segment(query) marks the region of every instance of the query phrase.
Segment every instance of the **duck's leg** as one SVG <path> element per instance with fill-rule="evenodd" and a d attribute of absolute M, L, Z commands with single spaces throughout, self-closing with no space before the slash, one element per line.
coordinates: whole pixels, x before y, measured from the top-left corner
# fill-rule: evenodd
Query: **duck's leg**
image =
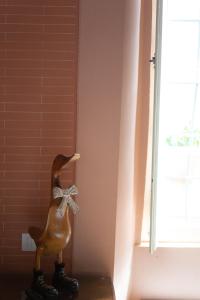
<path fill-rule="evenodd" d="M 40 270 L 41 264 L 40 263 L 43 250 L 43 248 L 39 247 L 38 246 L 36 250 L 35 261 L 35 269 L 36 271 Z"/>
<path fill-rule="evenodd" d="M 57 260 L 60 265 L 61 264 L 63 263 L 63 251 L 62 250 L 58 253 Z"/>
<path fill-rule="evenodd" d="M 69 292 L 74 293 L 78 292 L 79 286 L 77 279 L 68 277 L 65 273 L 64 267 L 65 269 L 65 265 L 63 262 L 63 252 L 62 250 L 58 253 L 57 260 L 55 263 L 55 270 L 52 283 L 55 288 L 59 290 L 65 290 Z"/>

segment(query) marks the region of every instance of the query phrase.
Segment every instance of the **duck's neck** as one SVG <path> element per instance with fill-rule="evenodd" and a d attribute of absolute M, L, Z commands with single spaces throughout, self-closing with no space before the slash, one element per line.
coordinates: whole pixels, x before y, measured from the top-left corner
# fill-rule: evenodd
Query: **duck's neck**
<path fill-rule="evenodd" d="M 51 182 L 53 183 L 51 185 L 53 189 L 53 187 L 58 187 L 62 188 L 60 181 L 60 180 L 59 176 L 52 176 Z"/>

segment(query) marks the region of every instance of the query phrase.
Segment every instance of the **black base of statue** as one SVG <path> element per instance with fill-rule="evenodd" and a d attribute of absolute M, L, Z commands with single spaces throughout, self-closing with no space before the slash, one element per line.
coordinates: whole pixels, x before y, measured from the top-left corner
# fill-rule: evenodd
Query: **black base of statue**
<path fill-rule="evenodd" d="M 43 296 L 40 295 L 36 292 L 30 288 L 30 289 L 25 290 L 26 299 L 29 300 L 42 300 L 44 299 Z"/>
<path fill-rule="evenodd" d="M 59 290 L 59 300 L 97 300 L 102 299 L 113 300 L 115 299 L 114 295 L 114 291 L 111 279 L 110 278 L 97 275 L 78 275 L 75 276 L 78 280 L 80 286 L 79 288 L 79 292 L 76 296 L 63 291 L 62 294 Z M 44 300 L 41 295 L 35 292 L 31 285 L 33 278 L 28 274 L 2 274 L 2 276 L 0 272 L 0 299 L 5 300 L 40 300 L 40 299 Z M 51 279 L 48 275 L 46 283 L 51 283 Z"/>
<path fill-rule="evenodd" d="M 54 298 L 46 298 L 41 295 L 32 289 L 30 288 L 28 289 L 26 289 L 23 294 L 24 295 L 22 299 L 25 300 L 49 300 Z M 66 291 L 62 290 L 63 291 L 59 291 L 59 295 L 57 299 L 60 300 L 73 300 L 78 298 L 78 293 L 70 293 Z"/>

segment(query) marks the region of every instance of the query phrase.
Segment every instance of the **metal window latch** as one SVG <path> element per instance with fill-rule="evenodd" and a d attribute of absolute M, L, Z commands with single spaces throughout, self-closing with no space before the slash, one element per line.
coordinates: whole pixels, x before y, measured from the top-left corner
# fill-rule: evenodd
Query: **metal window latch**
<path fill-rule="evenodd" d="M 151 62 L 154 66 L 156 62 L 156 57 L 154 56 L 149 60 L 150 64 Z"/>

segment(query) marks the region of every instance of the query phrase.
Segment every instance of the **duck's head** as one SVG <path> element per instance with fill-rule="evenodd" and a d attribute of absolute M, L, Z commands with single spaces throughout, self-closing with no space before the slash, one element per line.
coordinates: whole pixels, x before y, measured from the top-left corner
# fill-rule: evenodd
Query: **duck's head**
<path fill-rule="evenodd" d="M 54 160 L 52 166 L 52 173 L 54 177 L 56 177 L 60 176 L 61 173 L 64 168 L 67 168 L 71 166 L 71 164 L 79 159 L 80 159 L 80 154 L 76 153 L 71 156 L 65 156 L 61 154 L 57 155 Z"/>

